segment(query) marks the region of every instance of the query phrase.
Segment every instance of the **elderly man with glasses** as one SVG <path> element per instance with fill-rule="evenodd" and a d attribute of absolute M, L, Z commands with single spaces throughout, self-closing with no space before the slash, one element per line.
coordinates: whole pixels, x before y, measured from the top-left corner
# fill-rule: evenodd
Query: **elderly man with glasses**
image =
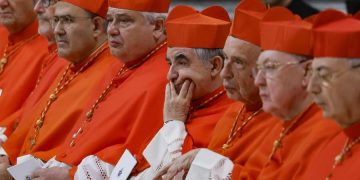
<path fill-rule="evenodd" d="M 323 110 L 324 116 L 332 119 L 342 128 L 342 132 L 332 139 L 312 162 L 309 168 L 305 179 L 339 179 L 354 180 L 360 178 L 359 170 L 360 162 L 360 113 L 359 109 L 360 105 L 360 48 L 359 43 L 360 21 L 348 16 L 341 12 L 333 10 L 328 10 L 320 13 L 314 25 L 315 39 L 314 54 L 315 58 L 312 67 L 312 75 L 309 83 L 308 90 L 314 97 L 315 101 Z"/>
<path fill-rule="evenodd" d="M 259 92 L 263 103 L 263 110 L 279 118 L 283 123 L 278 126 L 275 126 L 264 141 L 249 159 L 241 173 L 242 178 L 257 179 L 277 179 L 281 180 L 296 179 L 302 178 L 304 171 L 308 166 L 309 161 L 314 158 L 318 151 L 324 144 L 327 141 L 336 134 L 338 130 L 335 125 L 322 119 L 320 108 L 314 105 L 311 95 L 306 91 L 307 85 L 307 67 L 311 64 L 312 46 L 312 24 L 300 19 L 285 8 L 272 8 L 265 16 L 261 25 L 261 46 L 263 50 L 257 62 L 257 68 L 254 69 L 255 83 L 259 88 Z"/>

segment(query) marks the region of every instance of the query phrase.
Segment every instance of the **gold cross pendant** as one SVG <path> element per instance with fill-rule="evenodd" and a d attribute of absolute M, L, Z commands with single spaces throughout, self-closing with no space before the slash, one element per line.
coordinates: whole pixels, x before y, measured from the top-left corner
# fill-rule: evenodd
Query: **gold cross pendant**
<path fill-rule="evenodd" d="M 8 60 L 5 56 L 1 58 L 0 63 L 0 74 L 3 72 L 4 68 L 8 61 Z"/>
<path fill-rule="evenodd" d="M 229 146 L 226 142 L 224 145 L 223 143 L 222 149 L 225 150 L 229 148 Z"/>

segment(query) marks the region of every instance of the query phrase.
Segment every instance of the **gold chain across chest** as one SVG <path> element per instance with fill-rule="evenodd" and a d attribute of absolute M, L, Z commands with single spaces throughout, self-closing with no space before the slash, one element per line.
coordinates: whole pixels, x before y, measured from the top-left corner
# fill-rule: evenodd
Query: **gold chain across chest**
<path fill-rule="evenodd" d="M 38 136 L 43 125 L 46 117 L 46 115 L 51 106 L 57 99 L 59 95 L 68 85 L 73 80 L 86 68 L 89 67 L 92 62 L 94 62 L 97 57 L 107 49 L 108 49 L 107 43 L 102 44 L 97 50 L 90 55 L 87 61 L 84 65 L 81 66 L 79 70 L 72 74 L 70 74 L 70 77 L 66 78 L 70 69 L 72 65 L 71 63 L 67 66 L 55 88 L 51 94 L 50 95 L 45 106 L 45 107 L 40 114 L 40 117 L 35 121 L 34 130 L 34 134 L 30 139 L 30 146 L 29 148 L 30 150 L 36 145 Z"/>
<path fill-rule="evenodd" d="M 128 67 L 127 67 L 125 63 L 102 92 L 95 102 L 91 107 L 89 111 L 85 114 L 86 118 L 82 123 L 79 129 L 73 134 L 72 139 L 72 140 L 69 145 L 72 147 L 75 146 L 75 141 L 79 134 L 83 132 L 84 127 L 87 123 L 91 122 L 93 116 L 100 103 L 104 101 L 105 97 L 110 93 L 113 88 L 113 84 L 114 84 L 117 78 L 121 78 L 122 77 L 130 70 L 134 69 L 142 64 L 154 54 L 167 44 L 167 42 L 165 41 L 162 43 L 149 53 L 140 61 L 132 66 Z"/>
<path fill-rule="evenodd" d="M 345 156 L 349 153 L 353 146 L 354 146 L 360 142 L 360 136 L 358 137 L 350 143 L 348 142 L 350 141 L 349 138 L 347 140 L 342 151 L 335 157 L 333 167 L 332 165 L 332 170 L 333 170 L 344 161 Z M 326 180 L 327 180 L 331 179 L 332 175 L 332 173 L 329 173 L 326 178 Z"/>
<path fill-rule="evenodd" d="M 225 150 L 227 150 L 230 146 L 230 144 L 234 138 L 235 136 L 236 138 L 237 134 L 241 134 L 244 132 L 242 132 L 246 125 L 257 115 L 262 111 L 262 108 L 259 109 L 253 113 L 247 118 L 245 119 L 244 115 L 243 114 L 244 108 L 245 110 L 245 106 L 244 104 L 240 110 L 239 110 L 232 127 L 227 139 L 227 141 L 222 145 L 222 149 Z M 235 130 L 236 127 L 238 123 L 240 115 L 242 115 L 241 122 L 242 120 L 242 123 L 240 127 L 239 127 Z"/>
<path fill-rule="evenodd" d="M 19 49 L 32 40 L 39 36 L 40 35 L 36 34 L 32 36 L 15 44 L 12 48 L 12 50 L 8 51 L 9 45 L 8 43 L 6 47 L 5 47 L 3 55 L 0 61 L 0 75 L 2 74 L 4 70 L 6 65 L 7 65 L 9 61 L 9 57 L 15 53 L 16 53 L 18 49 Z"/>

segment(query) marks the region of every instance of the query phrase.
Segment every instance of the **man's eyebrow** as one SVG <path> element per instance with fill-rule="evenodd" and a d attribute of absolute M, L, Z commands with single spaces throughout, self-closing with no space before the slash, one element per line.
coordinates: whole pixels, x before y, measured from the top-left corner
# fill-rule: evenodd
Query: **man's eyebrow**
<path fill-rule="evenodd" d="M 174 58 L 175 60 L 175 61 L 180 59 L 184 59 L 188 60 L 188 58 L 185 54 L 181 53 L 177 53 L 179 54 L 176 54 Z"/>

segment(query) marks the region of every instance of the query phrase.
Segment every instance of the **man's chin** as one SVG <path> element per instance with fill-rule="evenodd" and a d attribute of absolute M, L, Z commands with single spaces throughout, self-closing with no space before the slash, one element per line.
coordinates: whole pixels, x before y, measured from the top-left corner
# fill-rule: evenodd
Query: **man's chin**
<path fill-rule="evenodd" d="M 231 91 L 226 90 L 227 96 L 229 99 L 236 101 L 241 101 L 242 100 L 237 93 L 234 93 Z"/>
<path fill-rule="evenodd" d="M 13 18 L 9 18 L 3 17 L 5 18 L 0 18 L 0 25 L 2 25 L 6 27 L 11 27 L 14 23 L 14 19 Z"/>

